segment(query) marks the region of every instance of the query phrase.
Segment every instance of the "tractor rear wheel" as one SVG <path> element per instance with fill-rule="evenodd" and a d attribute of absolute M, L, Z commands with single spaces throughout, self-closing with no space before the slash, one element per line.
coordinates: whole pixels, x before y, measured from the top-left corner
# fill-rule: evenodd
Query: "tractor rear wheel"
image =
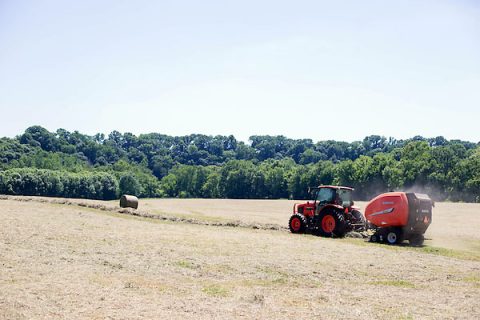
<path fill-rule="evenodd" d="M 403 242 L 403 237 L 402 230 L 398 228 L 392 228 L 394 229 L 390 229 L 387 233 L 386 238 L 387 243 L 391 245 L 398 244 L 402 242 Z"/>
<path fill-rule="evenodd" d="M 304 233 L 306 228 L 306 221 L 304 216 L 300 214 L 296 214 L 292 215 L 289 221 L 289 228 L 292 233 Z"/>
<path fill-rule="evenodd" d="M 352 210 L 352 212 L 351 213 L 354 218 L 354 222 L 356 225 L 354 228 L 355 231 L 360 232 L 364 231 L 367 229 L 366 226 L 366 222 L 364 217 L 360 211 L 356 210 Z"/>
<path fill-rule="evenodd" d="M 330 210 L 320 214 L 319 221 L 318 230 L 320 235 L 324 237 L 343 237 L 346 232 L 346 226 L 344 214 L 335 210 Z"/>

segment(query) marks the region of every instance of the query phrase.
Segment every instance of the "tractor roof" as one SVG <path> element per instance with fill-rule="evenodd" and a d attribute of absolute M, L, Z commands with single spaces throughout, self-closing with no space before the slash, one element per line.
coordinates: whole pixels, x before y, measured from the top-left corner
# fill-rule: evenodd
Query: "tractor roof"
<path fill-rule="evenodd" d="M 325 185 L 321 185 L 317 187 L 319 188 L 323 188 L 338 189 L 342 189 L 349 190 L 353 191 L 354 189 L 350 187 L 341 186 Z"/>

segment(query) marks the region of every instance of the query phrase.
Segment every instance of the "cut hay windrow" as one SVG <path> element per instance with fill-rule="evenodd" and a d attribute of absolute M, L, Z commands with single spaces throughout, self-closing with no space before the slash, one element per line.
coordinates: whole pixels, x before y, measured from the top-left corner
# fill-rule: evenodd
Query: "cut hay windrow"
<path fill-rule="evenodd" d="M 276 224 L 248 223 L 236 220 L 221 222 L 214 222 L 190 218 L 178 217 L 173 215 L 159 214 L 153 214 L 146 211 L 136 210 L 129 208 L 122 208 L 115 206 L 110 206 L 94 203 L 72 201 L 67 199 L 52 199 L 32 197 L 16 196 L 0 195 L 0 200 L 9 200 L 23 202 L 31 202 L 55 204 L 82 207 L 108 212 L 112 212 L 150 219 L 154 219 L 173 222 L 219 227 L 230 227 L 254 229 L 265 230 L 279 230 L 286 231 L 288 228 Z"/>

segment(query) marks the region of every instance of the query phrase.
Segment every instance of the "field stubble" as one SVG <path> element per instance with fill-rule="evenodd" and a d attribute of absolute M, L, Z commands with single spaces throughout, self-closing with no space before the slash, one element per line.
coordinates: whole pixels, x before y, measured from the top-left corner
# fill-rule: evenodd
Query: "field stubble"
<path fill-rule="evenodd" d="M 248 228 L 219 227 L 142 218 L 108 211 L 56 203 L 29 201 L 20 202 L 11 199 L 0 201 L 0 318 L 13 318 L 193 318 L 197 319 L 254 318 L 262 319 L 295 318 L 355 319 L 362 318 L 423 319 L 480 318 L 480 311 L 477 303 L 480 296 L 480 261 L 474 257 L 478 251 L 479 205 L 439 203 L 434 212 L 434 221 L 427 235 L 427 247 L 418 250 L 369 244 L 357 239 L 326 239 L 308 235 L 292 235 L 284 230 L 267 230 Z M 290 201 L 210 200 L 142 200 L 140 209 L 160 215 L 166 214 L 209 221 L 243 221 L 248 227 L 256 223 L 285 225 L 293 205 Z M 441 250 L 462 251 L 464 255 L 435 255 L 428 252 L 434 243 Z M 81 200 L 70 200 L 76 203 L 100 204 L 105 208 L 113 208 L 117 203 L 92 202 Z"/>

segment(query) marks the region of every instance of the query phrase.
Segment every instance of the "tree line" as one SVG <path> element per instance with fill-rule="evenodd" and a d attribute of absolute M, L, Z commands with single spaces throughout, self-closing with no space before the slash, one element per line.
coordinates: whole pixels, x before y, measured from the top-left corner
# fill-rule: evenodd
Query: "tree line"
<path fill-rule="evenodd" d="M 118 192 L 118 183 L 115 177 L 110 174 L 101 172 L 93 173 L 74 173 L 32 168 L 16 168 L 0 172 L 0 194 L 26 195 L 33 196 L 44 196 L 97 199 L 109 200 L 117 198 Z"/>
<path fill-rule="evenodd" d="M 376 194 L 390 190 L 410 190 L 428 193 L 437 200 L 480 202 L 480 145 L 468 141 L 448 140 L 442 137 L 426 138 L 418 136 L 404 141 L 375 135 L 352 143 L 329 140 L 315 143 L 309 139 L 291 139 L 281 136 L 251 136 L 248 144 L 237 140 L 232 136 L 219 136 L 193 135 L 174 137 L 155 133 L 136 136 L 130 133 L 113 132 L 106 136 L 102 134 L 90 136 L 61 129 L 51 132 L 39 126 L 33 126 L 14 139 L 0 138 L 0 193 L 107 199 L 112 199 L 123 193 L 134 194 L 143 197 L 258 198 L 288 198 L 303 199 L 309 197 L 308 187 L 323 184 L 338 184 L 355 187 L 356 199 L 368 199 Z M 80 184 L 84 187 L 74 189 L 72 184 Z M 110 191 L 102 190 L 101 184 Z"/>

